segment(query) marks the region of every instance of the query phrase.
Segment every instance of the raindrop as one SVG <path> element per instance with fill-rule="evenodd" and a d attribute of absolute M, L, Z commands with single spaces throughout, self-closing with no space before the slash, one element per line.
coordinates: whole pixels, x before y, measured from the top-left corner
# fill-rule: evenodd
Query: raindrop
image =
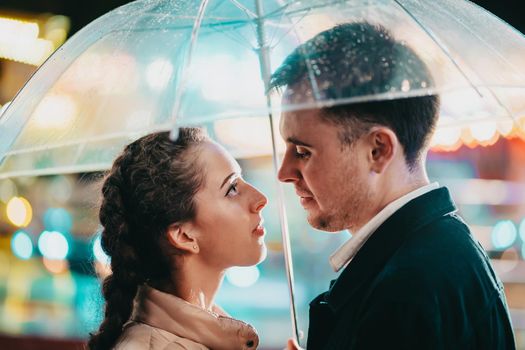
<path fill-rule="evenodd" d="M 404 92 L 406 92 L 410 90 L 410 83 L 406 78 L 404 81 L 403 79 L 401 86 L 401 90 Z"/>

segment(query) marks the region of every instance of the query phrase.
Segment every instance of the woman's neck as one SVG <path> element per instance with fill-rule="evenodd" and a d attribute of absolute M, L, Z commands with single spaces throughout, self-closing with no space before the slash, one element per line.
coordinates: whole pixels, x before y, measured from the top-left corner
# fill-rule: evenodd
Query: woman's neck
<path fill-rule="evenodd" d="M 171 278 L 171 287 L 167 292 L 175 295 L 185 300 L 190 303 L 200 307 L 206 310 L 211 311 L 214 305 L 214 301 L 216 294 L 222 283 L 225 273 L 225 269 L 213 269 L 208 265 L 197 259 L 184 259 L 177 267 L 174 271 Z"/>

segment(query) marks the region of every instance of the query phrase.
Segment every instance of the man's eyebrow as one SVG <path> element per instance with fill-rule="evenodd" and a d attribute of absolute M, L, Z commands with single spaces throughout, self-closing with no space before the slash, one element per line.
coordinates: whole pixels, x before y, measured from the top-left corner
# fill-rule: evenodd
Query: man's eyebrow
<path fill-rule="evenodd" d="M 294 137 L 288 137 L 286 140 L 286 142 L 294 144 L 294 145 L 307 147 L 311 147 L 313 146 L 297 139 Z"/>
<path fill-rule="evenodd" d="M 237 172 L 233 172 L 227 176 L 224 180 L 220 187 L 221 190 L 225 184 L 234 176 L 240 174 Z"/>

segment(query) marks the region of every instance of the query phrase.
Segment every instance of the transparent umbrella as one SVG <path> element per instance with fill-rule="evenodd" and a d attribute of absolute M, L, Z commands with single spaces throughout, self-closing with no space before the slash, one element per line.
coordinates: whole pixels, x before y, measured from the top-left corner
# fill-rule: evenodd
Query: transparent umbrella
<path fill-rule="evenodd" d="M 472 123 L 505 129 L 522 120 L 525 112 L 525 41 L 522 35 L 491 14 L 467 1 L 459 0 L 301 0 L 138 0 L 108 13 L 81 30 L 45 62 L 0 116 L 0 179 L 15 176 L 105 170 L 123 146 L 143 134 L 157 130 L 175 130 L 180 126 L 223 122 L 233 118 L 270 118 L 274 159 L 277 167 L 276 140 L 273 134 L 275 119 L 281 111 L 440 93 L 442 101 L 439 128 L 444 129 Z M 434 79 L 426 81 L 409 61 L 387 81 L 379 80 L 374 88 L 339 97 L 325 94 L 315 64 L 308 64 L 308 89 L 313 98 L 300 104 L 281 105 L 276 94 L 267 92 L 270 73 L 296 47 L 320 32 L 338 24 L 358 21 L 381 25 L 406 46 L 411 47 L 424 62 Z M 292 269 L 284 203 L 280 200 L 281 221 L 292 307 L 292 323 L 296 334 Z M 235 151 L 241 153 L 251 146 L 249 142 Z M 367 39 L 356 37 L 356 42 Z"/>

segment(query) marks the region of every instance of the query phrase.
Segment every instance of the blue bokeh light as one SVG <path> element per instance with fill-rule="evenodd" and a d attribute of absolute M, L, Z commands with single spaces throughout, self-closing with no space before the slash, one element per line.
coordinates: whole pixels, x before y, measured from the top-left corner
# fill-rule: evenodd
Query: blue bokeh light
<path fill-rule="evenodd" d="M 512 221 L 508 220 L 504 220 L 496 223 L 497 224 L 493 227 L 492 234 L 492 241 L 494 248 L 499 250 L 503 250 L 513 245 L 517 238 L 517 231 L 516 227 Z"/>
<path fill-rule="evenodd" d="M 25 260 L 29 259 L 33 253 L 33 244 L 31 239 L 27 233 L 23 231 L 17 231 L 14 235 L 11 241 L 11 247 L 14 254 L 19 258 Z"/>
<path fill-rule="evenodd" d="M 525 218 L 523 218 L 519 226 L 519 233 L 521 240 L 524 244 L 524 248 L 525 246 Z"/>
<path fill-rule="evenodd" d="M 229 283 L 235 286 L 240 287 L 249 287 L 253 285 L 258 281 L 260 274 L 259 269 L 255 266 L 251 266 L 247 267 L 233 267 L 228 269 L 226 273 L 226 277 Z"/>
<path fill-rule="evenodd" d="M 99 234 L 93 241 L 93 254 L 96 260 L 103 264 L 108 265 L 110 262 L 110 258 L 103 250 L 101 246 L 101 238 Z"/>
<path fill-rule="evenodd" d="M 57 231 L 44 231 L 40 236 L 38 242 L 38 246 L 39 250 L 44 257 L 50 259 L 65 259 L 69 252 L 69 245 L 67 240 L 65 236 L 61 233 Z"/>
<path fill-rule="evenodd" d="M 66 209 L 62 208 L 49 208 L 44 214 L 43 218 L 45 229 L 49 231 L 70 232 L 73 225 L 73 220 L 71 215 Z"/>

